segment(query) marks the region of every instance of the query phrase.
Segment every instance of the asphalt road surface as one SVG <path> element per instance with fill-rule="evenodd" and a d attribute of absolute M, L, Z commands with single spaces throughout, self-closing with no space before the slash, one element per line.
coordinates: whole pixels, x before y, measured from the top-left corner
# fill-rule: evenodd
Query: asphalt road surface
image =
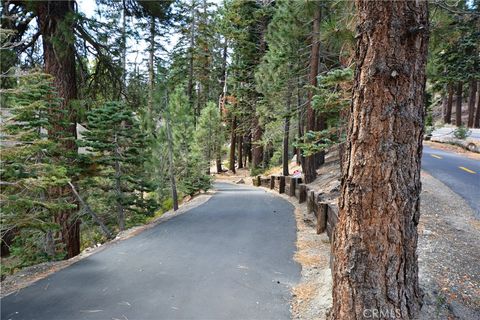
<path fill-rule="evenodd" d="M 291 297 L 290 288 L 300 279 L 300 266 L 292 260 L 295 249 L 296 230 L 293 208 L 288 202 L 262 190 L 220 183 L 215 186 L 219 190 L 210 200 L 202 205 L 129 239 L 115 244 L 1 300 L 1 319 L 35 319 L 54 320 L 99 319 L 103 320 L 118 319 L 125 320 L 174 319 L 290 319 L 289 302 Z"/>
<path fill-rule="evenodd" d="M 480 219 L 480 161 L 474 160 L 455 153 L 432 148 L 424 145 L 422 161 L 422 168 L 430 174 L 448 186 L 453 191 L 466 200 L 475 213 L 476 218 Z"/>

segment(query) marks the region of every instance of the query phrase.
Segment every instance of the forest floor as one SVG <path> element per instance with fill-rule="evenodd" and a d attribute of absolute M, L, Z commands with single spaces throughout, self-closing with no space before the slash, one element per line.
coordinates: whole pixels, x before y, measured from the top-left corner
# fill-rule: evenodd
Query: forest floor
<path fill-rule="evenodd" d="M 0 298 L 17 291 L 31 284 L 73 264 L 91 255 L 107 248 L 119 241 L 123 241 L 174 217 L 182 214 L 208 201 L 215 191 L 208 191 L 192 198 L 184 199 L 180 205 L 179 209 L 176 211 L 171 210 L 166 212 L 154 220 L 144 225 L 133 227 L 118 234 L 115 239 L 94 247 L 87 248 L 77 256 L 67 260 L 47 262 L 25 268 L 11 275 L 6 276 L 1 282 L 0 291 Z"/>

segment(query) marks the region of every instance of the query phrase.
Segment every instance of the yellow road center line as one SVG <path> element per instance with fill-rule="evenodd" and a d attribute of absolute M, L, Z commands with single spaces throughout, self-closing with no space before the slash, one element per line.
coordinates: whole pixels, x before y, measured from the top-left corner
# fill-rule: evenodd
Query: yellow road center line
<path fill-rule="evenodd" d="M 442 159 L 442 157 L 434 154 L 431 154 L 431 156 L 438 159 Z"/>
<path fill-rule="evenodd" d="M 476 172 L 467 168 L 460 166 L 459 168 L 467 172 L 472 174 L 476 174 Z"/>

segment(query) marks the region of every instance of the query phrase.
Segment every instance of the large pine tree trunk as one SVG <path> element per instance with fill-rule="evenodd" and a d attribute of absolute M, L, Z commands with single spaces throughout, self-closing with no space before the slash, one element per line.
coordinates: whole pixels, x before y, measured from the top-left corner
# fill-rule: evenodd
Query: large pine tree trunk
<path fill-rule="evenodd" d="M 243 137 L 240 133 L 238 136 L 238 169 L 243 168 Z"/>
<path fill-rule="evenodd" d="M 173 146 L 173 138 L 171 129 L 169 116 L 165 119 L 166 127 L 167 138 L 168 148 L 168 160 L 169 174 L 171 186 L 171 192 L 173 205 L 173 209 L 174 211 L 178 210 L 178 197 L 176 184 L 175 171 L 174 160 L 173 151 L 174 153 Z"/>
<path fill-rule="evenodd" d="M 261 142 L 263 131 L 261 127 L 257 116 L 255 116 L 253 120 L 252 137 L 252 146 L 251 144 L 252 152 L 252 168 L 259 168 L 263 161 L 263 147 L 261 144 Z"/>
<path fill-rule="evenodd" d="M 464 83 L 460 82 L 457 84 L 456 97 L 456 108 L 455 112 L 456 112 L 455 118 L 456 122 L 455 125 L 457 126 L 461 126 L 462 124 L 462 100 L 463 84 Z"/>
<path fill-rule="evenodd" d="M 469 88 L 469 93 L 468 114 L 468 127 L 470 128 L 474 127 L 474 120 L 475 106 L 476 98 L 477 86 L 477 82 L 474 78 L 470 81 Z"/>
<path fill-rule="evenodd" d="M 449 124 L 451 123 L 452 108 L 453 102 L 453 97 L 454 91 L 453 84 L 449 84 L 447 85 L 448 97 L 446 103 L 446 107 L 444 117 L 444 123 Z"/>
<path fill-rule="evenodd" d="M 286 102 L 286 113 L 284 121 L 284 125 L 283 148 L 283 155 L 282 159 L 283 175 L 288 177 L 289 173 L 289 144 L 290 126 L 290 122 L 291 118 L 290 114 L 291 110 L 291 88 L 288 88 L 288 90 Z"/>
<path fill-rule="evenodd" d="M 155 42 L 155 36 L 156 32 L 155 23 L 155 17 L 152 15 L 150 18 L 150 34 L 149 61 L 148 65 L 149 77 L 149 81 L 148 112 L 148 116 L 151 117 L 153 116 L 153 94 L 155 82 L 155 70 L 154 64 Z M 150 122 L 153 119 L 149 119 Z"/>
<path fill-rule="evenodd" d="M 317 79 L 319 60 L 319 56 L 320 42 L 318 36 L 320 29 L 321 11 L 319 6 L 315 12 L 315 16 L 313 22 L 311 54 L 310 55 L 310 64 L 309 83 L 312 87 L 317 85 Z M 316 177 L 316 166 L 315 155 L 310 155 L 303 158 L 302 167 L 305 183 L 310 183 L 314 181 Z M 315 111 L 312 106 L 313 91 L 309 89 L 306 108 L 306 122 L 305 131 L 316 131 L 316 118 Z"/>
<path fill-rule="evenodd" d="M 216 153 L 216 171 L 218 174 L 222 173 L 222 163 L 221 154 L 220 150 L 217 150 Z"/>
<path fill-rule="evenodd" d="M 245 154 L 246 159 L 244 168 L 245 167 L 250 167 L 252 162 L 252 136 L 251 132 L 250 132 L 247 138 L 246 155 Z"/>
<path fill-rule="evenodd" d="M 233 116 L 232 120 L 231 121 L 231 136 L 230 143 L 229 162 L 229 170 L 235 173 L 235 152 L 236 132 L 236 116 Z"/>
<path fill-rule="evenodd" d="M 347 138 L 346 166 L 343 172 L 339 210 L 339 221 L 336 227 L 334 239 L 333 301 L 332 318 L 341 320 L 373 318 L 378 319 L 415 319 L 422 303 L 418 281 L 418 270 L 416 249 L 421 185 L 420 180 L 420 167 L 425 109 L 424 95 L 428 32 L 427 2 L 402 0 L 392 1 L 379 1 L 357 0 L 358 34 L 354 91 Z"/>
<path fill-rule="evenodd" d="M 115 187 L 114 185 L 115 191 L 116 199 L 117 219 L 120 232 L 121 231 L 125 230 L 125 210 L 123 204 L 123 193 L 121 180 L 122 174 L 121 166 L 119 160 L 121 156 L 120 149 L 118 142 L 118 134 L 115 134 L 114 142 L 115 144 L 115 150 L 114 154 L 115 158 L 114 166 L 115 174 L 114 172 Z"/>
<path fill-rule="evenodd" d="M 300 89 L 301 87 L 300 78 L 298 78 L 297 85 L 297 107 L 298 113 L 297 112 L 298 133 L 298 139 L 302 139 L 304 132 L 304 127 L 303 129 L 304 123 L 303 119 L 304 117 L 304 109 L 302 103 L 301 95 L 301 91 Z M 300 148 L 295 147 L 296 161 L 297 165 L 300 165 L 302 161 L 302 157 Z"/>
<path fill-rule="evenodd" d="M 474 123 L 474 128 L 480 128 L 480 82 L 478 82 L 477 99 L 477 103 L 475 116 Z"/>
<path fill-rule="evenodd" d="M 45 71 L 54 77 L 54 86 L 61 100 L 59 107 L 64 113 L 53 110 L 52 115 L 55 126 L 50 134 L 52 139 L 57 139 L 64 150 L 64 155 L 72 160 L 77 154 L 76 137 L 76 116 L 75 111 L 70 102 L 77 98 L 77 89 L 75 63 L 75 53 L 74 40 L 70 38 L 73 33 L 73 23 L 66 16 L 74 12 L 74 1 L 44 1 L 35 3 L 38 16 L 39 29 L 42 36 Z M 56 215 L 55 220 L 60 226 L 60 233 L 61 239 L 67 253 L 67 259 L 80 253 L 80 220 L 72 218 L 78 209 L 72 210 L 63 210 Z M 78 204 L 70 188 L 66 186 L 53 191 L 53 197 L 63 197 L 70 203 Z"/>
<path fill-rule="evenodd" d="M 193 81 L 194 73 L 194 57 L 195 35 L 195 1 L 193 0 L 191 2 L 191 14 L 190 31 L 190 35 L 189 58 L 189 71 L 188 80 L 187 93 L 191 107 L 193 108 L 194 104 L 194 98 L 193 93 L 194 85 Z M 195 120 L 196 122 L 196 117 Z"/>

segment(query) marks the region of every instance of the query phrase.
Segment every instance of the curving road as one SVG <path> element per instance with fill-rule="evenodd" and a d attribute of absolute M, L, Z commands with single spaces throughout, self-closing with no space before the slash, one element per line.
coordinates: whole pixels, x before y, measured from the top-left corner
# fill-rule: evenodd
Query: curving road
<path fill-rule="evenodd" d="M 215 185 L 218 191 L 210 200 L 202 205 L 127 240 L 119 242 L 14 294 L 1 299 L 1 319 L 77 320 L 112 319 L 133 320 L 168 319 L 290 319 L 289 302 L 291 297 L 290 288 L 300 279 L 300 266 L 292 260 L 295 249 L 296 231 L 293 208 L 288 202 L 262 190 L 221 183 Z"/>
<path fill-rule="evenodd" d="M 480 162 L 455 153 L 429 147 L 424 145 L 423 149 L 422 168 L 430 174 L 448 186 L 452 190 L 466 200 L 475 213 L 477 219 L 480 219 Z"/>

